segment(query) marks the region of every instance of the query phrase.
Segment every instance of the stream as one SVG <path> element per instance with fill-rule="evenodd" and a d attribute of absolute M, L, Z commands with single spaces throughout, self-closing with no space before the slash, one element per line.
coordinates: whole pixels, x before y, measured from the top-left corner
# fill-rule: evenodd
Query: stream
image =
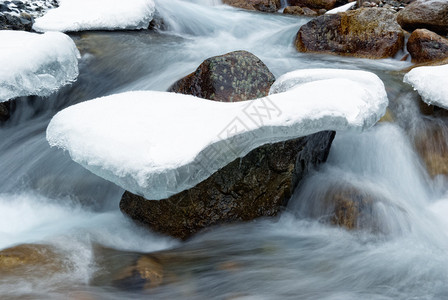
<path fill-rule="evenodd" d="M 48 269 L 32 266 L 0 274 L 0 299 L 124 299 L 135 298 L 178 299 L 448 299 L 448 199 L 446 178 L 441 176 L 430 177 L 414 146 L 414 138 L 424 129 L 435 124 L 448 134 L 444 119 L 420 114 L 418 96 L 410 86 L 402 83 L 402 70 L 410 66 L 410 62 L 400 60 L 404 52 L 392 59 L 372 60 L 335 56 L 298 53 L 293 46 L 294 35 L 309 18 L 245 11 L 221 5 L 218 0 L 158 0 L 156 6 L 166 26 L 165 31 L 107 32 L 86 32 L 70 34 L 82 54 L 79 79 L 47 98 L 27 97 L 17 100 L 13 116 L 0 130 L 0 250 L 23 244 L 50 245 L 60 266 Z M 385 82 L 394 121 L 379 123 L 364 133 L 337 133 L 327 163 L 309 175 L 291 199 L 286 212 L 276 218 L 224 226 L 200 234 L 184 243 L 146 230 L 122 215 L 118 207 L 123 189 L 91 173 L 72 161 L 67 153 L 49 147 L 45 137 L 46 128 L 53 115 L 65 107 L 97 97 L 133 90 L 166 90 L 178 79 L 194 71 L 204 59 L 235 50 L 247 50 L 260 58 L 276 77 L 292 70 L 310 68 L 333 68 L 367 70 L 375 73 Z M 326 195 L 347 187 L 360 191 L 372 199 L 372 213 L 360 230 L 349 230 L 327 224 L 328 208 L 325 202 Z M 169 257 L 165 272 L 171 274 L 168 283 L 148 289 L 134 281 L 124 288 L 112 278 L 119 267 L 146 253 L 165 253 Z M 426 143 L 438 143 L 429 137 Z"/>

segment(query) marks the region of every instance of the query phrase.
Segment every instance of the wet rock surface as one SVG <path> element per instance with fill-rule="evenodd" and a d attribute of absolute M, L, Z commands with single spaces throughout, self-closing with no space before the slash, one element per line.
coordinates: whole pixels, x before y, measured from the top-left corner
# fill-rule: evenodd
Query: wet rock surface
<path fill-rule="evenodd" d="M 397 20 L 404 30 L 411 31 L 416 29 L 423 28 L 430 30 L 443 35 L 448 34 L 448 1 L 444 0 L 418 0 L 408 5 L 398 13 Z"/>
<path fill-rule="evenodd" d="M 298 51 L 303 52 L 308 52 L 332 54 L 345 55 L 368 58 L 382 58 L 393 57 L 397 52 L 403 48 L 404 42 L 404 35 L 402 30 L 396 21 L 396 14 L 386 9 L 380 8 L 362 8 L 360 9 L 332 15 L 324 15 L 316 18 L 301 27 L 296 36 L 295 45 Z"/>
<path fill-rule="evenodd" d="M 260 59 L 254 55 L 246 51 L 235 51 L 224 55 L 212 57 L 205 60 L 194 72 L 179 80 L 170 87 L 168 91 L 179 93 L 188 94 L 207 99 L 225 102 L 233 102 L 258 98 L 267 95 L 270 87 L 275 80 L 274 76 Z"/>
<path fill-rule="evenodd" d="M 0 124 L 6 121 L 10 118 L 10 106 L 8 102 L 1 102 L 0 105 Z"/>
<path fill-rule="evenodd" d="M 432 61 L 448 58 L 448 39 L 445 38 L 435 33 L 425 29 L 416 29 L 411 35 L 408 40 L 407 44 L 407 48 L 412 58 L 412 62 L 418 63 L 422 63 Z"/>
<path fill-rule="evenodd" d="M 281 5 L 281 1 L 279 0 L 223 0 L 223 3 L 232 6 L 239 8 L 251 10 L 254 10 L 271 13 L 276 12 L 280 9 Z"/>
<path fill-rule="evenodd" d="M 156 231 L 182 239 L 186 239 L 202 229 L 215 225 L 239 221 L 246 221 L 265 216 L 275 216 L 282 210 L 292 194 L 293 190 L 308 171 L 326 160 L 335 132 L 327 131 L 300 138 L 278 143 L 265 145 L 253 150 L 244 157 L 235 160 L 215 173 L 209 178 L 190 189 L 177 194 L 167 199 L 156 201 L 144 198 L 126 191 L 121 199 L 120 208 L 126 215 Z M 171 91 L 193 95 L 212 100 L 230 102 L 267 96 L 270 88 L 275 79 L 267 67 L 254 55 L 245 51 L 237 51 L 220 56 L 209 58 L 193 73 L 180 80 L 171 87 Z"/>
<path fill-rule="evenodd" d="M 331 190 L 326 194 L 325 201 L 329 208 L 333 209 L 330 219 L 330 223 L 337 226 L 341 226 L 351 230 L 352 229 L 362 229 L 366 228 L 372 230 L 374 221 L 373 214 L 373 207 L 374 199 L 367 193 L 361 191 L 353 187 L 346 187 L 341 189 Z"/>
<path fill-rule="evenodd" d="M 293 6 L 287 6 L 283 11 L 284 14 L 299 15 L 309 16 L 314 17 L 312 16 L 317 16 L 319 13 L 307 7 Z"/>
<path fill-rule="evenodd" d="M 0 252 L 0 274 L 7 274 L 9 275 L 25 273 L 31 276 L 40 274 L 42 276 L 48 275 L 52 273 L 63 271 L 67 265 L 64 264 L 61 256 L 57 253 L 55 249 L 48 245 L 32 244 L 24 244 L 5 249 Z"/>
<path fill-rule="evenodd" d="M 414 143 L 417 151 L 424 163 L 430 176 L 434 177 L 438 175 L 448 175 L 448 127 L 442 118 L 435 120 L 425 122 L 425 126 L 415 134 Z M 447 114 L 445 110 L 440 110 L 446 117 Z M 436 116 L 438 115 L 433 110 L 432 114 Z M 430 107 L 423 103 L 426 107 Z"/>

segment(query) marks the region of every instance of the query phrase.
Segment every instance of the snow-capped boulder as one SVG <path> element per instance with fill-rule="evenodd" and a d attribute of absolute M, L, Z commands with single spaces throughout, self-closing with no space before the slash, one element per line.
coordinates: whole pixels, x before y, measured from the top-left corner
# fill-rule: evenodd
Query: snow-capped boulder
<path fill-rule="evenodd" d="M 295 47 L 300 52 L 334 54 L 377 59 L 392 57 L 403 48 L 404 42 L 404 35 L 402 30 L 396 21 L 396 14 L 385 8 L 362 8 L 355 10 L 350 10 L 345 12 L 334 14 L 325 14 L 310 21 L 301 27 L 298 32 L 295 41 Z"/>
<path fill-rule="evenodd" d="M 403 81 L 413 86 L 413 87 L 427 104 L 431 104 L 448 110 L 448 64 L 440 66 L 426 66 L 415 68 L 405 75 Z"/>
<path fill-rule="evenodd" d="M 62 87 L 62 86 L 74 81 L 78 75 L 78 60 L 80 54 L 71 38 L 65 34 L 56 32 L 41 34 L 18 31 L 4 30 L 0 32 L 0 66 L 0 103 L 16 97 L 31 95 L 46 96 Z"/>
<path fill-rule="evenodd" d="M 254 149 L 265 144 L 288 140 L 327 130 L 362 130 L 370 127 L 384 114 L 388 101 L 382 81 L 375 74 L 359 71 L 342 71 L 339 77 L 328 78 L 321 69 L 322 80 L 315 74 L 314 81 L 299 84 L 289 91 L 250 101 L 227 103 L 210 101 L 187 95 L 152 91 L 130 92 L 100 98 L 75 105 L 60 112 L 53 118 L 47 129 L 47 139 L 51 145 L 67 150 L 73 159 L 94 173 L 115 183 L 132 192 L 154 200 L 163 199 L 194 186 L 237 158 L 244 156 Z M 302 70 L 304 76 L 313 71 Z"/>
<path fill-rule="evenodd" d="M 128 216 L 155 231 L 183 239 L 187 238 L 203 228 L 219 224 L 240 221 L 248 221 L 260 217 L 274 216 L 283 210 L 294 190 L 309 170 L 326 161 L 335 133 L 334 131 L 323 131 L 318 133 L 299 138 L 261 146 L 256 148 L 243 157 L 234 160 L 203 181 L 191 188 L 161 200 L 150 200 L 126 191 L 120 202 L 120 209 Z M 267 67 L 254 55 L 245 51 L 236 51 L 224 55 L 210 58 L 203 62 L 196 71 L 180 80 L 173 86 L 172 91 L 193 95 L 215 101 L 235 102 L 267 96 L 270 88 L 275 79 Z"/>
<path fill-rule="evenodd" d="M 70 32 L 74 31 L 95 30 L 124 30 L 147 29 L 153 17 L 155 10 L 155 4 L 153 0 L 130 0 L 126 1 L 116 0 L 61 0 L 59 7 L 49 11 L 43 16 L 35 20 L 33 29 L 39 32 L 54 31 Z"/>
<path fill-rule="evenodd" d="M 275 78 L 266 65 L 257 57 L 251 53 L 246 51 L 234 51 L 223 55 L 215 56 L 207 59 L 192 73 L 179 80 L 170 87 L 168 91 L 185 94 L 188 94 L 202 98 L 218 101 L 227 102 L 234 102 L 258 98 L 268 95 L 270 87 L 275 80 Z"/>

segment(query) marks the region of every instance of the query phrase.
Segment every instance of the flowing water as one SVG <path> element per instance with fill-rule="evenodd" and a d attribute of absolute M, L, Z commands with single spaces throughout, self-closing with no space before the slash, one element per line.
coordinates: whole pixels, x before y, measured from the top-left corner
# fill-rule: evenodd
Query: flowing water
<path fill-rule="evenodd" d="M 418 134 L 434 124 L 447 136 L 443 117 L 438 120 L 419 114 L 417 94 L 401 82 L 403 74 L 398 71 L 411 65 L 398 59 L 372 60 L 297 53 L 292 44 L 298 28 L 309 19 L 244 11 L 220 5 L 219 0 L 160 1 L 156 4 L 167 28 L 162 32 L 90 32 L 71 35 L 81 50 L 80 74 L 76 83 L 47 98 L 30 97 L 18 100 L 12 119 L 0 129 L 0 249 L 30 243 L 52 247 L 51 260 L 60 263 L 50 270 L 39 264 L 0 273 L 0 298 L 35 299 L 116 299 L 150 297 L 158 299 L 188 298 L 203 299 L 448 299 L 448 200 L 446 179 L 442 176 L 430 177 L 414 146 L 414 141 Z M 287 212 L 275 219 L 262 219 L 249 223 L 226 226 L 201 234 L 185 243 L 155 234 L 136 225 L 121 214 L 118 208 L 123 189 L 90 173 L 71 161 L 67 153 L 50 148 L 45 139 L 45 131 L 51 117 L 62 108 L 96 97 L 131 90 L 166 90 L 173 82 L 191 72 L 206 58 L 234 50 L 247 50 L 260 57 L 277 77 L 291 70 L 307 68 L 336 68 L 361 69 L 374 72 L 385 81 L 395 122 L 379 124 L 365 133 L 338 133 L 327 163 L 311 173 L 291 199 Z M 159 250 L 166 250 L 153 255 L 165 258 L 164 273 L 171 274 L 167 284 L 145 290 L 139 283 L 117 284 L 113 277 L 121 266 Z M 369 215 L 363 217 L 359 230 L 349 230 L 331 225 L 327 197 L 344 189 L 354 190 L 369 199 Z M 440 148 L 440 139 L 427 138 L 424 142 L 434 149 Z"/>

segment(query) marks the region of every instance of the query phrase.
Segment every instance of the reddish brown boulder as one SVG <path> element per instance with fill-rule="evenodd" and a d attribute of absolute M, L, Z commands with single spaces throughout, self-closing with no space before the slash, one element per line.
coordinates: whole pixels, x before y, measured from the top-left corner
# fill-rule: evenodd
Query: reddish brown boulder
<path fill-rule="evenodd" d="M 410 4 L 398 13 L 397 20 L 403 29 L 410 31 L 421 28 L 425 28 L 443 35 L 448 34 L 448 0 L 419 0 Z"/>
<path fill-rule="evenodd" d="M 393 57 L 397 52 L 403 48 L 404 42 L 404 35 L 402 30 L 396 21 L 395 14 L 386 9 L 376 8 L 364 8 L 337 14 L 323 15 L 312 20 L 301 27 L 296 37 L 295 44 L 298 51 L 320 53 L 335 54 L 378 59 L 381 58 Z"/>
<path fill-rule="evenodd" d="M 260 59 L 254 55 L 246 51 L 234 51 L 224 55 L 212 57 L 205 60 L 194 72 L 179 80 L 170 87 L 168 91 L 179 93 L 188 94 L 207 99 L 224 102 L 233 102 L 253 99 L 265 96 L 269 93 L 270 87 L 275 80 L 274 76 Z"/>
<path fill-rule="evenodd" d="M 256 10 L 264 12 L 269 12 L 271 13 L 276 12 L 280 9 L 281 5 L 281 1 L 279 0 L 223 0 L 223 3 L 234 7 L 246 9 L 251 10 Z"/>
<path fill-rule="evenodd" d="M 448 58 L 448 39 L 444 38 L 437 34 L 428 30 L 424 29 L 416 29 L 411 35 L 408 41 L 407 45 L 407 49 L 411 55 L 412 59 L 412 62 L 421 63 Z"/>
<path fill-rule="evenodd" d="M 324 9 L 328 10 L 332 9 L 336 6 L 337 0 L 289 0 L 288 3 L 289 5 L 294 6 L 307 7 L 313 9 Z"/>

